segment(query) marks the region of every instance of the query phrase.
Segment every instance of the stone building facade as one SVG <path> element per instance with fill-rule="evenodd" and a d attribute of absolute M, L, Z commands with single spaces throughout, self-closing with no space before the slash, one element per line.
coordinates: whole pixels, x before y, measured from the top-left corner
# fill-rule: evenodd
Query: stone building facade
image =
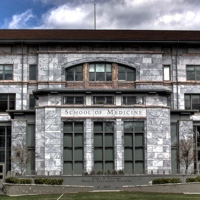
<path fill-rule="evenodd" d="M 108 173 L 123 170 L 125 174 L 176 173 L 180 172 L 181 166 L 177 159 L 179 140 L 193 138 L 194 146 L 198 156 L 200 120 L 199 110 L 200 106 L 200 31 L 167 31 L 101 30 L 0 30 L 0 160 L 0 168 L 6 173 L 10 171 L 19 172 L 19 166 L 12 158 L 15 154 L 16 145 L 24 145 L 32 158 L 26 169 L 26 174 L 59 175 L 81 175 L 85 173 Z M 190 167 L 191 171 L 198 170 L 199 159 L 197 155 Z"/>

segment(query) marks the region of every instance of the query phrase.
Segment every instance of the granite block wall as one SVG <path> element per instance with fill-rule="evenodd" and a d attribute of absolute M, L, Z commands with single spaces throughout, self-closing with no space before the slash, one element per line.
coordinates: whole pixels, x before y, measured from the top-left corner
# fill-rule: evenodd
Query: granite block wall
<path fill-rule="evenodd" d="M 169 109 L 161 108 L 147 108 L 147 137 L 146 141 L 147 149 L 147 172 L 150 173 L 152 172 L 156 173 L 160 170 L 162 174 L 164 169 L 168 174 L 171 169 L 171 146 L 170 125 L 170 111 Z"/>

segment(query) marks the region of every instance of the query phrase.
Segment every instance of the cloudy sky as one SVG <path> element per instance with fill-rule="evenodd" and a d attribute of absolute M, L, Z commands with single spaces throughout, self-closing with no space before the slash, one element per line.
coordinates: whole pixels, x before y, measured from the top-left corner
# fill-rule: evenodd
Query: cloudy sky
<path fill-rule="evenodd" d="M 94 3 L 96 3 L 96 29 L 152 29 L 156 30 L 160 29 L 187 30 L 200 30 L 200 0 L 1 0 L 0 13 L 0 29 L 76 29 L 94 29 Z"/>

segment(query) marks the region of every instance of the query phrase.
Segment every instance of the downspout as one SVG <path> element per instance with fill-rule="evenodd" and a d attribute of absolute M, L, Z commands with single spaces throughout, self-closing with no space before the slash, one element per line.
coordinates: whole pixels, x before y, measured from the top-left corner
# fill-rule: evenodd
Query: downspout
<path fill-rule="evenodd" d="M 24 69 L 24 51 L 23 40 L 21 41 L 22 55 L 22 71 L 21 86 L 21 90 L 22 88 L 21 95 L 21 110 L 23 110 L 23 94 L 24 92 L 23 87 L 23 83 Z"/>
<path fill-rule="evenodd" d="M 179 41 L 177 41 L 176 53 L 175 57 L 176 69 L 176 89 L 177 97 L 176 95 L 177 101 L 177 111 L 179 109 L 179 105 L 178 90 L 178 55 Z"/>

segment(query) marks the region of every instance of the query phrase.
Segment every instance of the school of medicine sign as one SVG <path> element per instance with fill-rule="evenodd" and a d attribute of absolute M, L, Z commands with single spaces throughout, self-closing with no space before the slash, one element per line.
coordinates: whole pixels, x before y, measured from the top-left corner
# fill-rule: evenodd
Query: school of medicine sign
<path fill-rule="evenodd" d="M 61 116 L 64 117 L 146 117 L 146 108 L 62 108 L 61 112 Z"/>

